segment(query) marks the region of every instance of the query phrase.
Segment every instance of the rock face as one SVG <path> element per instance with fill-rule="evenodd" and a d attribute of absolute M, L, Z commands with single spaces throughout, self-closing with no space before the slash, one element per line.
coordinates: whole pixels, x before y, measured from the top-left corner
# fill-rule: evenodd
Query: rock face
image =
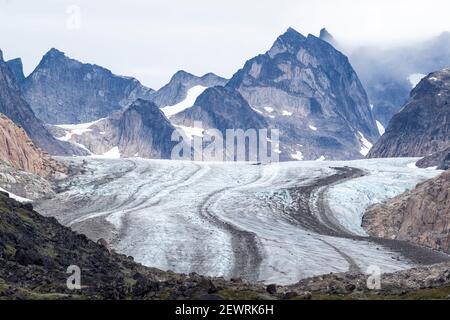
<path fill-rule="evenodd" d="M 153 90 L 143 86 L 136 79 L 114 75 L 108 70 L 96 65 L 85 64 L 65 56 L 65 54 L 55 49 L 51 49 L 43 58 L 32 74 L 23 81 L 22 89 L 24 93 L 24 97 L 28 102 L 38 118 L 49 124 L 71 124 L 91 122 L 108 116 L 114 112 L 123 109 L 138 98 L 149 98 Z"/>
<path fill-rule="evenodd" d="M 17 59 L 8 60 L 6 63 L 10 69 L 14 76 L 16 83 L 20 84 L 25 78 L 25 76 L 23 71 L 23 67 L 22 60 L 19 58 L 15 58 Z"/>
<path fill-rule="evenodd" d="M 446 170 L 450 169 L 450 147 L 442 151 L 438 152 L 435 153 L 429 156 L 425 157 L 417 162 L 416 165 L 417 166 L 421 168 L 437 167 L 437 169 L 442 170 Z"/>
<path fill-rule="evenodd" d="M 179 71 L 174 74 L 169 83 L 151 95 L 151 100 L 160 107 L 172 106 L 184 100 L 187 96 L 188 90 L 196 86 L 210 87 L 217 86 L 222 86 L 226 84 L 227 80 L 212 73 L 205 74 L 201 78 L 184 71 Z"/>
<path fill-rule="evenodd" d="M 393 117 L 388 126 L 385 133 L 372 149 L 368 156 L 373 158 L 386 157 L 412 157 L 427 156 L 433 153 L 441 151 L 450 146 L 450 69 L 445 69 L 441 71 L 433 73 L 424 78 L 411 93 L 409 102 Z"/>
<path fill-rule="evenodd" d="M 61 155 L 82 154 L 82 152 L 71 146 L 55 139 L 44 126 L 44 124 L 37 118 L 28 104 L 22 97 L 19 87 L 15 81 L 15 77 L 3 59 L 2 54 L 0 50 L 0 113 L 4 114 L 16 124 L 24 129 L 28 135 L 33 141 L 36 146 L 54 155 Z"/>
<path fill-rule="evenodd" d="M 74 135 L 71 141 L 84 145 L 88 149 L 95 154 L 101 155 L 117 148 L 117 152 L 123 157 L 138 157 L 164 159 L 170 158 L 172 149 L 175 144 L 171 139 L 172 134 L 175 129 L 157 106 L 152 102 L 145 100 L 139 99 L 132 103 L 124 112 L 118 112 L 107 118 L 92 125 L 89 130 L 81 135 Z"/>
<path fill-rule="evenodd" d="M 368 209 L 363 218 L 363 226 L 370 235 L 385 238 L 411 241 L 418 244 L 450 253 L 450 172 L 448 171 L 438 177 L 420 184 L 414 189 L 394 198 L 386 203 L 373 206 Z"/>
<path fill-rule="evenodd" d="M 263 114 L 270 126 L 280 129 L 281 141 L 280 145 L 281 159 L 291 160 L 299 153 L 306 160 L 314 160 L 320 157 L 328 159 L 351 159 L 363 157 L 372 143 L 378 139 L 379 135 L 370 108 L 366 93 L 347 58 L 328 43 L 311 35 L 307 37 L 290 28 L 287 32 L 280 36 L 269 51 L 250 60 L 232 78 L 226 86 L 239 91 L 252 108 Z"/>
<path fill-rule="evenodd" d="M 16 126 L 12 121 L 2 114 L 0 114 L 0 159 L 17 169 L 36 174 L 43 177 L 47 177 L 55 175 L 57 173 L 64 173 L 67 169 L 62 165 L 35 146 L 23 129 Z"/>
<path fill-rule="evenodd" d="M 368 93 L 369 99 L 373 106 L 373 112 L 375 119 L 381 122 L 385 128 L 391 119 L 401 108 L 408 100 L 411 89 L 414 88 L 420 79 L 430 73 L 450 66 L 450 32 L 445 32 L 438 36 L 422 42 L 415 43 L 410 45 L 397 47 L 386 50 L 374 47 L 364 47 L 354 51 L 349 54 L 350 60 Z"/>

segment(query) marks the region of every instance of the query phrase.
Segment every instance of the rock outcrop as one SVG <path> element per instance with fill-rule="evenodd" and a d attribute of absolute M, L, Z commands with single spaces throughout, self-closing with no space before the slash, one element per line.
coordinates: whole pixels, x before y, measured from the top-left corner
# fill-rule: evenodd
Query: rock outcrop
<path fill-rule="evenodd" d="M 438 152 L 437 152 L 418 161 L 416 164 L 417 167 L 424 168 L 437 167 L 437 169 L 442 170 L 446 170 L 450 169 L 450 147 L 442 151 Z"/>
<path fill-rule="evenodd" d="M 385 133 L 377 143 L 373 147 L 368 156 L 372 158 L 389 157 L 414 157 L 427 156 L 433 153 L 441 151 L 450 146 L 450 69 L 444 69 L 440 71 L 432 73 L 422 80 L 411 93 L 409 102 L 391 119 Z"/>
<path fill-rule="evenodd" d="M 216 86 L 222 86 L 226 84 L 228 80 L 211 73 L 206 74 L 200 77 L 191 74 L 181 70 L 174 74 L 168 84 L 153 93 L 150 98 L 154 103 L 160 107 L 172 106 L 184 100 L 187 96 L 188 90 L 196 86 L 201 86 L 206 88 Z"/>
<path fill-rule="evenodd" d="M 64 53 L 52 48 L 48 53 L 46 53 L 37 67 L 23 82 L 21 86 L 26 100 L 30 105 L 37 117 L 46 123 L 55 124 L 71 124 L 91 122 L 108 116 L 117 111 L 122 110 L 137 98 L 149 98 L 153 90 L 145 87 L 133 78 L 117 76 L 110 71 L 97 65 L 85 64 L 67 57 Z"/>
<path fill-rule="evenodd" d="M 420 184 L 414 189 L 396 197 L 383 204 L 374 205 L 367 210 L 363 218 L 363 226 L 370 235 L 378 237 L 410 241 L 424 246 L 450 253 L 450 171 L 447 171 L 438 177 Z"/>
<path fill-rule="evenodd" d="M 25 79 L 25 76 L 23 70 L 23 66 L 22 61 L 20 58 L 16 58 L 11 60 L 6 61 L 6 63 L 14 76 L 16 83 L 19 84 Z"/>
<path fill-rule="evenodd" d="M 253 109 L 262 114 L 271 127 L 279 129 L 281 138 L 280 148 L 282 160 L 293 160 L 300 153 L 305 160 L 314 160 L 319 158 L 334 159 L 349 159 L 362 158 L 367 152 L 371 144 L 380 137 L 373 117 L 365 91 L 347 58 L 327 42 L 311 35 L 305 37 L 291 28 L 277 39 L 270 50 L 247 61 L 242 69 L 237 72 L 226 86 L 239 91 Z"/>
<path fill-rule="evenodd" d="M 80 135 L 73 135 L 71 141 L 83 145 L 93 153 L 98 155 L 102 155 L 116 149 L 115 155 L 123 157 L 137 157 L 162 159 L 166 159 L 170 158 L 172 149 L 175 143 L 171 141 L 172 134 L 175 129 L 162 112 L 154 103 L 146 100 L 138 99 L 129 106 L 125 111 L 116 113 L 109 117 L 94 124 L 84 133 Z"/>
<path fill-rule="evenodd" d="M 19 170 L 0 160 L 0 188 L 15 195 L 32 201 L 37 200 L 52 198 L 55 194 L 54 186 L 50 179 L 39 176 L 35 174 L 20 170 Z"/>
<path fill-rule="evenodd" d="M 27 134 L 33 141 L 36 146 L 54 155 L 62 155 L 83 154 L 83 152 L 66 143 L 56 140 L 47 130 L 41 120 L 37 118 L 28 104 L 23 98 L 20 90 L 13 73 L 3 59 L 2 54 L 0 50 L 0 113 L 4 114 L 16 124 L 24 129 Z"/>
<path fill-rule="evenodd" d="M 43 177 L 48 177 L 53 176 L 58 173 L 64 173 L 68 170 L 64 166 L 52 158 L 46 153 L 36 147 L 23 129 L 18 127 L 9 119 L 4 115 L 0 113 L 0 159 L 15 168 L 21 170 L 36 174 Z"/>

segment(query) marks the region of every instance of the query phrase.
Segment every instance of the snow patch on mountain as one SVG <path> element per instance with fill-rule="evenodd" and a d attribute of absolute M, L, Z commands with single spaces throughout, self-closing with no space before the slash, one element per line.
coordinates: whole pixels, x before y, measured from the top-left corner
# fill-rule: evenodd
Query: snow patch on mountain
<path fill-rule="evenodd" d="M 295 154 L 291 154 L 291 157 L 296 160 L 302 161 L 304 159 L 303 155 L 301 151 L 296 151 L 296 153 Z"/>
<path fill-rule="evenodd" d="M 65 124 L 55 125 L 55 126 L 65 130 L 65 136 L 59 137 L 57 137 L 58 140 L 63 141 L 69 141 L 72 137 L 74 135 L 81 135 L 85 133 L 93 130 L 89 129 L 91 126 L 105 119 L 103 118 L 92 122 L 77 124 Z"/>
<path fill-rule="evenodd" d="M 360 151 L 360 153 L 364 156 L 366 156 L 369 152 L 370 150 L 373 146 L 373 144 L 365 138 L 362 132 L 358 131 L 358 133 L 360 136 L 360 141 L 362 144 Z"/>
<path fill-rule="evenodd" d="M 385 133 L 385 127 L 377 120 L 376 119 L 376 124 L 379 132 L 381 136 Z"/>
<path fill-rule="evenodd" d="M 184 100 L 174 105 L 161 108 L 162 112 L 169 118 L 174 115 L 183 111 L 191 107 L 195 104 L 196 99 L 207 89 L 207 87 L 199 85 L 197 85 L 188 90 L 186 97 Z"/>
<path fill-rule="evenodd" d="M 313 126 L 314 125 L 309 125 L 309 128 L 314 131 L 317 131 L 317 127 Z"/>

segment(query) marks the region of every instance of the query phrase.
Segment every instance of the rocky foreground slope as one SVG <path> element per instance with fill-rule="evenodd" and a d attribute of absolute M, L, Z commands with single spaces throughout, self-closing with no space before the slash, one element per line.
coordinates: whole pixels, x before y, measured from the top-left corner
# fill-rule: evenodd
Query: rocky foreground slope
<path fill-rule="evenodd" d="M 270 285 L 266 287 L 256 284 L 245 283 L 238 279 L 208 278 L 193 274 L 185 275 L 148 268 L 134 262 L 133 258 L 111 252 L 103 240 L 98 244 L 62 226 L 53 218 L 46 218 L 35 212 L 29 204 L 23 205 L 9 198 L 5 194 L 0 192 L 0 299 L 201 299 L 335 299 L 424 298 L 446 298 L 450 292 L 450 264 L 443 264 L 427 267 L 423 267 L 381 276 L 381 290 L 369 290 L 367 286 L 367 275 L 356 273 L 332 274 L 306 279 L 293 286 L 280 286 Z M 70 290 L 67 286 L 67 280 L 71 273 L 67 274 L 67 268 L 72 265 L 78 266 L 81 271 L 81 290 Z"/>
<path fill-rule="evenodd" d="M 410 100 L 390 121 L 385 133 L 377 142 L 367 156 L 372 158 L 387 157 L 412 157 L 427 156 L 433 153 L 441 151 L 450 146 L 450 69 L 445 69 L 430 74 L 423 79 L 411 93 Z"/>
<path fill-rule="evenodd" d="M 378 237 L 410 241 L 424 246 L 450 253 L 450 171 L 447 171 L 438 177 L 420 184 L 414 189 L 394 198 L 386 203 L 373 206 L 368 209 L 363 219 L 363 226 L 369 234 Z"/>
<path fill-rule="evenodd" d="M 0 113 L 0 159 L 10 165 L 17 169 L 36 174 L 43 177 L 47 177 L 52 176 L 58 173 L 64 173 L 68 171 L 64 166 L 52 158 L 46 153 L 35 146 L 23 129 L 18 127 L 9 119 L 4 115 Z"/>

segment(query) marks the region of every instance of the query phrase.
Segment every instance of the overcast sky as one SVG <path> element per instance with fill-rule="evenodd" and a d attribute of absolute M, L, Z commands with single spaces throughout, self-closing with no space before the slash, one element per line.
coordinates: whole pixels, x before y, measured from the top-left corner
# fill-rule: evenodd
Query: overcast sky
<path fill-rule="evenodd" d="M 85 62 L 95 63 L 111 69 L 114 73 L 136 77 L 145 85 L 157 89 L 168 81 L 173 73 L 180 69 L 199 75 L 210 72 L 229 77 L 250 58 L 269 49 L 274 40 L 290 26 L 304 34 L 311 33 L 317 35 L 323 26 L 340 41 L 353 46 L 371 44 L 385 46 L 427 38 L 446 30 L 450 31 L 450 0 L 224 0 L 123 0 L 119 1 L 105 0 L 44 0 L 36 1 L 14 0 L 0 0 L 0 46 L 6 59 L 22 56 L 26 73 L 31 72 L 47 50 L 54 46 L 69 56 Z"/>

